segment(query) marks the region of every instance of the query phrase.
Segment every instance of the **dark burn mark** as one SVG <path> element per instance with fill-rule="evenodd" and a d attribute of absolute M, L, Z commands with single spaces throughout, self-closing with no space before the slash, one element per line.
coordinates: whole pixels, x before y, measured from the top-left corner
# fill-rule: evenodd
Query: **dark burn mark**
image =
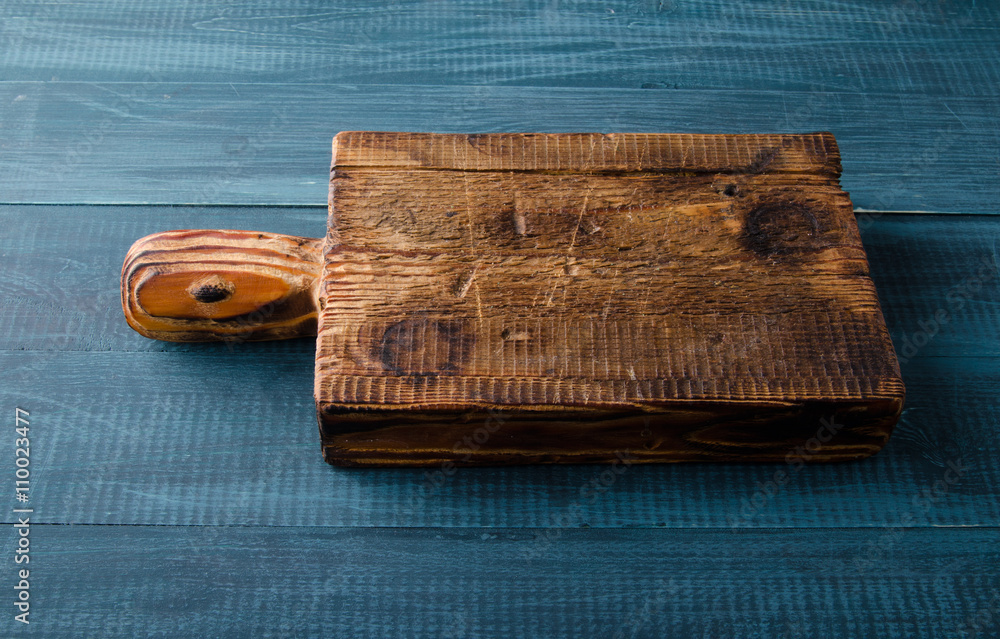
<path fill-rule="evenodd" d="M 215 274 L 212 274 L 192 282 L 186 289 L 188 294 L 198 302 L 207 304 L 220 302 L 228 299 L 235 293 L 235 287 L 233 283 Z"/>
<path fill-rule="evenodd" d="M 745 248 L 759 255 L 768 257 L 789 253 L 798 247 L 811 245 L 810 240 L 816 238 L 820 232 L 820 224 L 814 211 L 808 206 L 802 203 L 790 200 L 777 200 L 758 203 L 746 212 L 743 225 L 743 231 L 740 238 Z"/>
<path fill-rule="evenodd" d="M 471 347 L 473 335 L 463 332 L 461 322 L 447 321 L 418 317 L 394 323 L 386 329 L 380 342 L 375 345 L 375 356 L 388 370 L 397 375 L 432 376 L 442 374 L 448 375 L 457 374 Z"/>
<path fill-rule="evenodd" d="M 224 286 L 220 284 L 204 284 L 191 291 L 192 297 L 199 302 L 206 303 L 214 303 L 223 301 L 229 298 L 232 293 Z"/>
<path fill-rule="evenodd" d="M 778 156 L 781 150 L 777 148 L 769 148 L 759 151 L 749 165 L 744 168 L 743 172 L 747 174 L 754 175 L 763 173 L 768 167 Z"/>
<path fill-rule="evenodd" d="M 488 154 L 489 137 L 488 134 L 468 134 L 466 138 L 469 145 L 478 152 L 484 154 Z"/>

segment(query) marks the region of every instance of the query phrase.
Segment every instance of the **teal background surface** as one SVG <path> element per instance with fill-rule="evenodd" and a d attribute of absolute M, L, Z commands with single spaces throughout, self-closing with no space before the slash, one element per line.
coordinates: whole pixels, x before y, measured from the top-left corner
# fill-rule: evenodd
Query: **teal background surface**
<path fill-rule="evenodd" d="M 1000 48 L 1000 5 L 981 1 L 637 1 L 199 2 L 0 2 L 0 397 L 8 448 L 0 444 L 0 483 L 8 492 L 0 572 L 0 637 L 1000 637 Z M 324 234 L 331 137 L 340 130 L 437 131 L 833 132 L 841 148 L 844 172 L 909 394 L 900 424 L 885 451 L 863 462 L 827 465 L 696 464 L 631 467 L 606 486 L 602 466 L 461 469 L 448 478 L 421 469 L 345 470 L 322 462 L 312 400 L 313 340 L 244 344 L 172 344 L 147 340 L 128 328 L 120 310 L 119 273 L 127 247 L 142 235 L 175 228 L 236 228 L 311 236 Z M 17 507 L 31 507 L 31 625 L 15 622 Z M 30 412 L 30 503 L 15 502 L 15 408 Z"/>

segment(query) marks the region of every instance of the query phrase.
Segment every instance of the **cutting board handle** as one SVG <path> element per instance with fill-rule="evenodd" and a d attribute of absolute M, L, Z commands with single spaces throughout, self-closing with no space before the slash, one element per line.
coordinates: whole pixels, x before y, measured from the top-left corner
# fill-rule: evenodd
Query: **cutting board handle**
<path fill-rule="evenodd" d="M 143 336 L 167 341 L 184 342 L 218 341 L 237 342 L 315 336 L 318 307 L 318 284 L 321 267 L 322 240 L 276 234 L 234 230 L 176 230 L 151 235 L 134 242 L 125 259 L 121 277 L 122 307 L 129 325 Z"/>

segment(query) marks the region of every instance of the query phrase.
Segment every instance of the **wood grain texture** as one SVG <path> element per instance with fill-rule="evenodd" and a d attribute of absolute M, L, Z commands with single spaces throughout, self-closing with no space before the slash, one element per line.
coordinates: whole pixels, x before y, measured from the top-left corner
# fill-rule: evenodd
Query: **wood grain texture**
<path fill-rule="evenodd" d="M 123 525 L 401 527 L 682 528 L 867 528 L 899 525 L 906 520 L 919 527 L 1000 526 L 1000 442 L 995 435 L 1000 418 L 996 397 L 1000 371 L 996 358 L 922 357 L 906 365 L 907 407 L 885 450 L 862 461 L 839 464 L 750 464 L 559 465 L 495 468 L 339 469 L 321 461 L 312 398 L 314 344 L 302 340 L 299 352 L 258 352 L 259 342 L 231 349 L 225 344 L 210 344 L 202 352 L 1 352 L 0 362 L 9 380 L 0 386 L 0 401 L 29 410 L 38 429 L 32 428 L 32 502 L 38 522 Z M 957 483 L 942 484 L 952 462 L 966 468 Z M 482 421 L 462 435 L 472 437 Z M 9 511 L 0 521 L 13 523 Z"/>
<path fill-rule="evenodd" d="M 121 302 L 126 319 L 132 328 L 146 337 L 170 341 L 192 342 L 221 340 L 231 342 L 285 339 L 315 335 L 318 281 L 323 240 L 250 231 L 214 230 L 180 230 L 156 233 L 137 240 L 125 256 L 121 278 Z"/>
<path fill-rule="evenodd" d="M 870 210 L 996 213 L 1000 184 L 995 178 L 997 138 L 994 124 L 1000 117 L 1000 103 L 991 97 L 909 95 L 902 101 L 896 92 L 787 92 L 771 90 L 764 85 L 754 89 L 671 90 L 442 86 L 245 85 L 149 82 L 121 83 L 0 83 L 0 108 L 5 124 L 0 169 L 8 177 L 0 201 L 14 203 L 321 204 L 325 203 L 331 136 L 339 130 L 399 130 L 449 132 L 542 131 L 551 132 L 596 131 L 765 133 L 828 130 L 836 136 L 844 158 L 844 187 L 857 207 Z"/>
<path fill-rule="evenodd" d="M 121 317 L 118 284 L 121 260 L 133 239 L 167 227 L 255 228 L 296 235 L 318 234 L 324 226 L 325 208 L 230 207 L 136 207 L 0 206 L 0 250 L 6 257 L 4 278 L 0 278 L 0 349 L 8 376 L 0 387 L 3 403 L 23 405 L 44 419 L 33 460 L 40 464 L 38 512 L 49 522 L 124 524 L 387 526 L 545 526 L 580 498 L 579 490 L 599 478 L 606 467 L 549 467 L 506 469 L 462 469 L 437 486 L 438 470 L 368 470 L 362 475 L 335 471 L 318 462 L 312 398 L 315 340 L 229 344 L 179 344 L 149 340 L 135 333 Z M 907 409 L 885 451 L 858 464 L 804 466 L 764 503 L 758 491 L 787 465 L 703 465 L 634 467 L 593 503 L 584 498 L 579 522 L 596 527 L 690 527 L 739 525 L 757 527 L 863 527 L 891 525 L 910 512 L 925 526 L 997 525 L 1000 520 L 996 389 L 998 384 L 1000 273 L 976 286 L 973 279 L 1000 242 L 1000 221 L 991 216 L 882 215 L 859 218 L 873 274 L 898 351 L 943 307 L 951 320 L 901 366 L 908 388 Z M 926 510 L 912 503 L 942 478 L 955 458 L 969 464 L 968 474 Z M 951 305 L 948 294 L 961 291 L 961 305 Z"/>
<path fill-rule="evenodd" d="M 839 153 L 831 135 L 782 136 L 539 134 L 445 135 L 347 132 L 335 137 L 330 195 L 330 222 L 322 276 L 315 391 L 326 460 L 348 465 L 609 461 L 627 452 L 635 461 L 748 460 L 780 461 L 811 438 L 825 417 L 845 429 L 842 437 L 809 457 L 812 462 L 867 457 L 885 444 L 903 402 L 902 382 L 871 280 L 849 199 L 838 187 Z M 475 447 L 456 445 L 480 426 Z"/>
<path fill-rule="evenodd" d="M 1000 278 L 982 270 L 1000 246 L 1000 225 L 986 216 L 860 215 L 861 232 L 895 347 L 924 343 L 900 364 L 908 389 L 907 409 L 883 453 L 851 465 L 633 465 L 609 487 L 600 483 L 609 467 L 564 466 L 462 469 L 445 477 L 441 469 L 340 471 L 317 460 L 311 388 L 314 340 L 220 344 L 167 343 L 142 338 L 121 317 L 118 287 L 121 259 L 134 239 L 169 228 L 242 228 L 317 238 L 324 230 L 329 138 L 336 130 L 789 132 L 831 130 L 845 155 L 843 185 L 861 210 L 997 213 L 998 4 L 977 0 L 866 2 L 858 0 L 647 1 L 360 2 L 326 6 L 296 2 L 25 2 L 3 2 L 0 24 L 0 202 L 63 202 L 74 206 L 0 206 L 0 404 L 33 410 L 33 502 L 38 518 L 33 538 L 33 626 L 0 621 L 0 635 L 133 637 L 288 636 L 536 636 L 901 637 L 993 636 L 997 633 L 998 423 Z M 77 203 L 316 204 L 313 208 L 258 206 L 81 206 Z M 536 539 L 552 540 L 529 566 L 521 550 Z M 940 484 L 956 459 L 969 467 L 957 484 Z M 677 578 L 679 594 L 660 589 Z M 942 309 L 949 320 L 933 330 Z"/>
<path fill-rule="evenodd" d="M 73 633 L 113 638 L 142 636 L 283 637 L 327 636 L 352 637 L 406 636 L 423 638 L 501 636 L 514 638 L 711 636 L 719 638 L 873 636 L 905 639 L 993 635 L 996 626 L 1000 533 L 995 529 L 838 529 L 769 531 L 563 530 L 555 537 L 536 529 L 334 529 L 324 528 L 39 526 L 31 529 L 39 550 L 32 593 L 41 603 L 30 628 L 33 637 L 65 637 L 61 620 L 73 619 Z M 14 528 L 7 527 L 4 543 L 14 543 Z M 877 570 L 867 562 L 873 550 L 879 558 Z"/>
<path fill-rule="evenodd" d="M 807 0 L 790 9 L 783 0 L 758 0 L 738 5 L 722 0 L 618 0 L 614 2 L 526 0 L 487 6 L 473 0 L 364 2 L 325 6 L 271 0 L 240 4 L 179 0 L 165 5 L 149 0 L 113 5 L 89 0 L 59 7 L 32 1 L 4 3 L 9 46 L 0 53 L 0 78 L 27 81 L 137 82 L 152 77 L 179 83 L 433 85 L 639 88 L 660 89 L 756 89 L 762 86 L 781 92 L 815 91 L 951 96 L 998 95 L 1000 68 L 994 55 L 1000 15 L 994 3 L 972 1 L 867 3 L 860 0 Z"/>
<path fill-rule="evenodd" d="M 170 343 L 141 338 L 121 319 L 119 278 L 122 259 L 134 239 L 168 228 L 244 228 L 301 236 L 321 236 L 326 225 L 327 207 L 237 207 L 35 206 L 0 206 L 0 225 L 10 232 L 0 236 L 0 249 L 7 258 L 4 277 L 0 279 L 0 350 L 53 351 L 115 351 L 119 352 L 180 351 L 215 352 L 212 345 Z M 1000 262 L 1000 224 L 989 216 L 861 215 L 858 219 L 874 282 L 898 352 L 905 336 L 911 336 L 943 307 L 949 314 L 949 322 L 910 359 L 917 361 L 929 357 L 1000 356 L 1000 320 L 992 310 L 1000 301 L 1000 269 L 981 271 L 987 263 Z M 293 341 L 230 345 L 241 352 L 302 354 L 315 349 L 313 343 Z"/>
<path fill-rule="evenodd" d="M 333 141 L 333 168 L 440 169 L 450 171 L 570 172 L 585 175 L 630 172 L 679 172 L 747 174 L 778 173 L 840 175 L 840 154 L 832 135 L 825 133 L 806 135 L 749 135 L 737 137 L 723 134 L 682 134 L 586 133 L 554 135 L 514 133 L 485 135 L 475 134 L 443 136 L 431 133 L 413 133 L 393 135 L 378 132 L 346 131 L 338 134 Z"/>
<path fill-rule="evenodd" d="M 124 257 L 135 239 L 173 228 L 243 228 L 284 235 L 321 236 L 325 225 L 326 207 L 304 208 L 261 207 L 222 207 L 0 206 L 0 223 L 10 233 L 0 234 L 0 250 L 10 257 L 0 282 L 0 348 L 7 350 L 52 351 L 98 351 L 203 350 L 210 347 L 194 343 L 171 343 L 142 338 L 123 320 L 121 308 L 120 274 Z M 285 352 L 301 348 L 296 342 L 257 342 L 251 347 L 257 352 Z M 231 349 L 248 348 L 239 341 L 230 341 Z M 305 348 L 314 351 L 314 339 Z"/>

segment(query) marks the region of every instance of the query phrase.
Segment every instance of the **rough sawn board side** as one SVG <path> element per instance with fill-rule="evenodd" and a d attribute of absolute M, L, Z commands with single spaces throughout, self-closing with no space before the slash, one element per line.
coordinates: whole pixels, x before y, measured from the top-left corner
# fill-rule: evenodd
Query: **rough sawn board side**
<path fill-rule="evenodd" d="M 346 132 L 335 137 L 330 189 L 330 216 L 321 285 L 315 392 L 325 457 L 333 463 L 349 465 L 405 465 L 554 462 L 732 460 L 836 460 L 862 458 L 884 446 L 901 409 L 904 390 L 847 193 L 839 188 L 840 158 L 833 135 L 541 134 L 461 135 Z"/>

